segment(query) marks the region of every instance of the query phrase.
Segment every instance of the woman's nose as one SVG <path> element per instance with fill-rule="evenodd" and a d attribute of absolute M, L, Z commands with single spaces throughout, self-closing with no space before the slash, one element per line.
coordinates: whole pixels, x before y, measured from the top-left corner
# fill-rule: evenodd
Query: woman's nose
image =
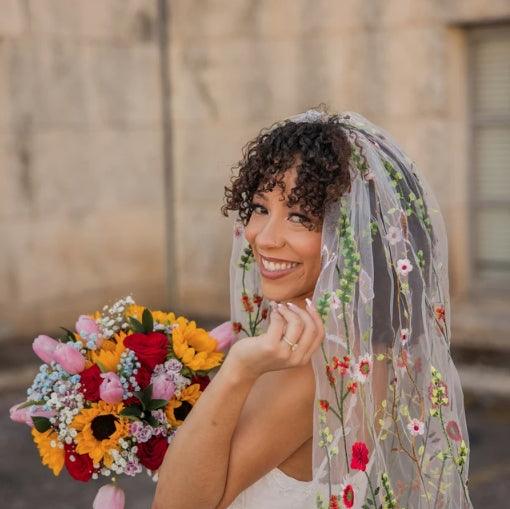
<path fill-rule="evenodd" d="M 276 216 L 267 220 L 262 228 L 259 232 L 256 238 L 256 241 L 259 247 L 268 248 L 272 248 L 284 246 L 285 242 L 284 234 L 281 223 Z"/>

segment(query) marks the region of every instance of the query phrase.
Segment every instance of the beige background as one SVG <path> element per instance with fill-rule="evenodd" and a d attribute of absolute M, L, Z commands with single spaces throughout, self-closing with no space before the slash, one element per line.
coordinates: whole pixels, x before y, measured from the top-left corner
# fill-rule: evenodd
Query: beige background
<path fill-rule="evenodd" d="M 0 0 L 0 341 L 27 337 L 72 325 L 78 314 L 100 308 L 104 304 L 131 291 L 138 302 L 220 320 L 229 314 L 228 278 L 231 220 L 220 215 L 223 192 L 232 165 L 240 158 L 242 145 L 274 121 L 325 101 L 332 111 L 354 110 L 389 130 L 428 178 L 438 197 L 448 225 L 455 342 L 489 341 L 504 348 L 508 347 L 508 296 L 475 292 L 469 260 L 469 138 L 467 32 L 471 24 L 510 21 L 509 0 L 402 0 L 372 1 L 262 0 L 170 0 L 166 24 L 160 15 L 161 1 L 147 0 Z"/>

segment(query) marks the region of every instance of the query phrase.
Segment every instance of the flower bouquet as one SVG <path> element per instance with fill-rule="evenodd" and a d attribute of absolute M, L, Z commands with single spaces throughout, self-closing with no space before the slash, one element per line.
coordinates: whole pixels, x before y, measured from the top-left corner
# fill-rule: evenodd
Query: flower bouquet
<path fill-rule="evenodd" d="M 134 476 L 146 468 L 155 480 L 167 448 L 173 436 L 208 384 L 213 370 L 222 364 L 226 350 L 237 337 L 229 321 L 208 332 L 184 317 L 160 311 L 152 311 L 139 305 L 129 296 L 90 315 L 81 315 L 75 325 L 76 332 L 62 328 L 65 333 L 57 339 L 40 334 L 33 342 L 33 350 L 44 361 L 27 393 L 27 401 L 10 408 L 11 419 L 31 426 L 33 439 L 37 446 L 43 463 L 58 477 L 64 466 L 74 479 L 86 482 L 104 475 L 114 481 L 119 474 Z M 100 489 L 93 503 L 94 509 L 124 507 L 124 492 L 113 483 Z"/>

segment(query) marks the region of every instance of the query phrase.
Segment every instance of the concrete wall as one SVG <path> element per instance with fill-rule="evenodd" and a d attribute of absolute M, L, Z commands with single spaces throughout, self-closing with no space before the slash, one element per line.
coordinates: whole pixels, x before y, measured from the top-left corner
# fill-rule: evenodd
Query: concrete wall
<path fill-rule="evenodd" d="M 177 307 L 190 314 L 227 315 L 231 222 L 218 212 L 231 166 L 240 158 L 242 145 L 274 121 L 325 101 L 331 110 L 355 110 L 389 130 L 429 178 L 447 219 L 451 248 L 452 291 L 459 297 L 467 293 L 469 270 L 464 252 L 468 241 L 466 62 L 465 23 L 510 19 L 510 3 L 505 0 L 389 0 L 385 1 L 251 0 L 169 0 L 169 52 L 166 64 L 170 78 L 173 189 L 165 188 L 161 119 L 162 96 L 157 27 L 158 0 L 1 0 L 0 35 L 0 323 L 8 333 L 38 330 L 67 320 L 131 289 L 139 302 L 164 306 L 168 239 L 172 239 L 177 271 L 167 276 L 176 285 Z M 165 203 L 175 210 L 175 224 L 165 225 Z"/>

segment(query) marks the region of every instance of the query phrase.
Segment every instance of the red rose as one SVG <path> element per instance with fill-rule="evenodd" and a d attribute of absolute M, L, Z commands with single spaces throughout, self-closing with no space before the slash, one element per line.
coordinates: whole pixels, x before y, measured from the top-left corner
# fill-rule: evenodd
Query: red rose
<path fill-rule="evenodd" d="M 152 374 L 152 370 L 147 369 L 143 364 L 138 370 L 138 371 L 135 376 L 136 381 L 140 387 L 141 390 L 145 389 L 150 383 Z"/>
<path fill-rule="evenodd" d="M 135 333 L 128 336 L 124 339 L 124 345 L 135 352 L 137 357 L 141 364 L 145 366 L 152 372 L 155 366 L 165 362 L 168 351 L 168 340 L 165 334 L 158 332 L 152 332 L 147 334 Z"/>
<path fill-rule="evenodd" d="M 99 367 L 94 363 L 92 366 L 84 370 L 80 374 L 80 381 L 81 385 L 80 390 L 88 401 L 96 402 L 100 400 L 100 395 L 99 388 L 103 380 L 100 376 L 101 372 Z"/>
<path fill-rule="evenodd" d="M 137 443 L 137 455 L 142 465 L 153 471 L 157 470 L 160 466 L 163 460 L 165 454 L 168 447 L 168 443 L 166 438 L 161 436 L 154 436 L 144 443 Z"/>
<path fill-rule="evenodd" d="M 368 462 L 368 448 L 364 442 L 357 442 L 352 445 L 352 451 L 351 468 L 358 470 L 364 471 L 366 470 L 366 466 Z"/>
<path fill-rule="evenodd" d="M 194 375 L 191 379 L 192 384 L 197 383 L 201 384 L 200 385 L 200 391 L 204 391 L 210 382 L 210 378 L 207 376 Z"/>
<path fill-rule="evenodd" d="M 80 454 L 76 453 L 74 444 L 64 444 L 65 460 L 65 464 L 68 471 L 73 478 L 80 481 L 86 482 L 90 480 L 94 471 L 93 462 L 88 454 Z"/>

